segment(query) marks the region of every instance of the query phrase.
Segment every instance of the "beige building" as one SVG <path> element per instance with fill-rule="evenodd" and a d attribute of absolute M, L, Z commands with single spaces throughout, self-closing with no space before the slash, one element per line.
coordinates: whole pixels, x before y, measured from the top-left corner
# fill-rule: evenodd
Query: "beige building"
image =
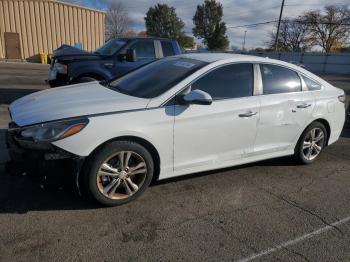
<path fill-rule="evenodd" d="M 68 3 L 52 0 L 0 0 L 0 59 L 16 59 L 39 60 L 39 53 L 51 53 L 63 44 L 73 45 L 81 42 L 83 49 L 93 51 L 104 43 L 105 31 L 104 20 L 105 22 L 105 11 L 91 9 Z"/>

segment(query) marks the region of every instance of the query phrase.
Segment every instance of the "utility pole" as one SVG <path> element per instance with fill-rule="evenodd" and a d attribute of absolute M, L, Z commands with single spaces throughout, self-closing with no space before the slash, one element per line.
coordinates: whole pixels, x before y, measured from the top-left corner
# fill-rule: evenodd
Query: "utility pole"
<path fill-rule="evenodd" d="M 277 53 L 278 49 L 278 41 L 279 37 L 280 25 L 283 12 L 284 4 L 285 0 L 282 0 L 281 8 L 279 17 L 277 30 L 275 42 L 275 50 Z"/>
<path fill-rule="evenodd" d="M 245 51 L 245 47 L 246 39 L 247 30 L 244 31 L 244 36 L 242 44 L 242 51 Z"/>

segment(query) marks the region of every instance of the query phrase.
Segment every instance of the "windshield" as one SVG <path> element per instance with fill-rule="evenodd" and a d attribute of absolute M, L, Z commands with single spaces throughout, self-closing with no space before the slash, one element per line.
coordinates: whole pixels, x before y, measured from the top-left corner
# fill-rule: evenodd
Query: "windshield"
<path fill-rule="evenodd" d="M 122 39 L 112 39 L 108 41 L 102 46 L 95 51 L 95 53 L 102 55 L 114 55 L 120 48 L 126 44 L 126 41 Z"/>
<path fill-rule="evenodd" d="M 111 89 L 132 96 L 143 98 L 153 98 L 159 96 L 190 75 L 207 64 L 207 63 L 197 60 L 184 58 L 168 57 L 149 64 L 128 74 L 123 77 L 116 80 L 110 84 Z"/>

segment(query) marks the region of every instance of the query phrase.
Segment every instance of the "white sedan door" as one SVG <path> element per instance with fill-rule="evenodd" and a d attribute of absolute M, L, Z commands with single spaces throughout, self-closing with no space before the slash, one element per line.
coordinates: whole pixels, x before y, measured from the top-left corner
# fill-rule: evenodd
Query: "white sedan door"
<path fill-rule="evenodd" d="M 206 92 L 212 96 L 214 102 L 210 105 L 175 105 L 174 144 L 174 169 L 177 174 L 192 169 L 196 171 L 203 169 L 207 169 L 211 167 L 216 168 L 226 166 L 235 159 L 244 157 L 247 153 L 252 152 L 256 133 L 256 128 L 259 116 L 259 98 L 253 96 L 253 68 L 251 64 L 229 64 L 213 70 L 192 84 L 192 90 L 199 89 Z"/>
<path fill-rule="evenodd" d="M 309 92 L 302 92 L 302 87 L 301 80 L 297 73 L 289 69 L 275 65 L 265 64 L 260 65 L 261 71 L 263 87 L 263 95 L 260 96 L 260 102 L 261 106 L 260 113 L 260 117 L 257 136 L 254 148 L 255 154 L 261 154 L 287 150 L 297 139 L 311 118 L 315 103 L 313 95 Z"/>

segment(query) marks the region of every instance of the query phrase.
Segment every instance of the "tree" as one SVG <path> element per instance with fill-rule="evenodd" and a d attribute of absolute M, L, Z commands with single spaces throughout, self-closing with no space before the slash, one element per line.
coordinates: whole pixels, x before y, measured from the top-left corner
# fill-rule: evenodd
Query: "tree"
<path fill-rule="evenodd" d="M 106 32 L 106 38 L 108 39 L 123 36 L 128 32 L 130 32 L 132 27 L 133 23 L 132 19 L 129 16 L 127 11 L 124 7 L 121 2 L 117 3 L 114 3 L 108 8 L 105 20 Z"/>
<path fill-rule="evenodd" d="M 181 47 L 186 48 L 193 48 L 194 44 L 193 38 L 186 35 L 183 31 L 184 26 L 184 22 L 177 16 L 175 8 L 167 5 L 168 4 L 158 4 L 153 7 L 150 7 L 147 13 L 145 18 L 146 30 L 146 34 L 150 36 L 162 37 L 167 38 L 176 39 L 179 43 Z"/>
<path fill-rule="evenodd" d="M 293 20 L 286 19 L 288 20 L 282 20 L 280 26 L 280 30 L 278 40 L 278 50 L 283 51 L 293 51 L 298 52 L 305 51 L 311 48 L 312 44 L 308 28 L 308 24 L 300 17 Z M 268 44 L 270 48 L 274 48 L 276 36 L 276 32 L 275 31 L 270 34 L 270 40 Z"/>
<path fill-rule="evenodd" d="M 195 26 L 193 29 L 193 35 L 203 40 L 203 43 L 206 44 L 209 50 L 224 50 L 228 47 L 229 43 L 228 39 L 226 35 L 226 24 L 222 21 L 223 13 L 223 9 L 222 5 L 214 0 L 205 0 L 204 5 L 198 5 L 196 12 L 193 18 L 193 22 Z"/>
<path fill-rule="evenodd" d="M 350 53 L 350 46 L 344 46 L 346 47 L 341 47 L 338 51 L 342 53 Z"/>
<path fill-rule="evenodd" d="M 135 31 L 131 30 L 125 32 L 121 35 L 124 37 L 136 37 L 137 35 L 137 33 Z"/>
<path fill-rule="evenodd" d="M 139 37 L 147 37 L 147 32 L 145 31 L 140 31 L 138 34 Z"/>
<path fill-rule="evenodd" d="M 146 15 L 145 20 L 146 29 L 147 35 L 152 36 L 168 38 L 178 39 L 182 33 L 184 26 L 183 22 L 177 15 L 174 7 L 171 7 L 166 4 L 158 4 L 153 7 L 150 7 Z"/>
<path fill-rule="evenodd" d="M 323 51 L 328 52 L 335 48 L 337 44 L 342 43 L 349 37 L 350 27 L 349 25 L 350 21 L 350 13 L 349 9 L 345 6 L 340 7 L 333 5 L 329 5 L 324 8 L 324 13 L 318 10 L 305 13 L 305 19 L 307 23 L 314 43 L 322 47 Z"/>
<path fill-rule="evenodd" d="M 177 39 L 179 44 L 182 48 L 189 49 L 193 49 L 195 47 L 194 38 L 186 35 L 183 33 L 181 34 L 180 35 L 178 39 Z"/>

